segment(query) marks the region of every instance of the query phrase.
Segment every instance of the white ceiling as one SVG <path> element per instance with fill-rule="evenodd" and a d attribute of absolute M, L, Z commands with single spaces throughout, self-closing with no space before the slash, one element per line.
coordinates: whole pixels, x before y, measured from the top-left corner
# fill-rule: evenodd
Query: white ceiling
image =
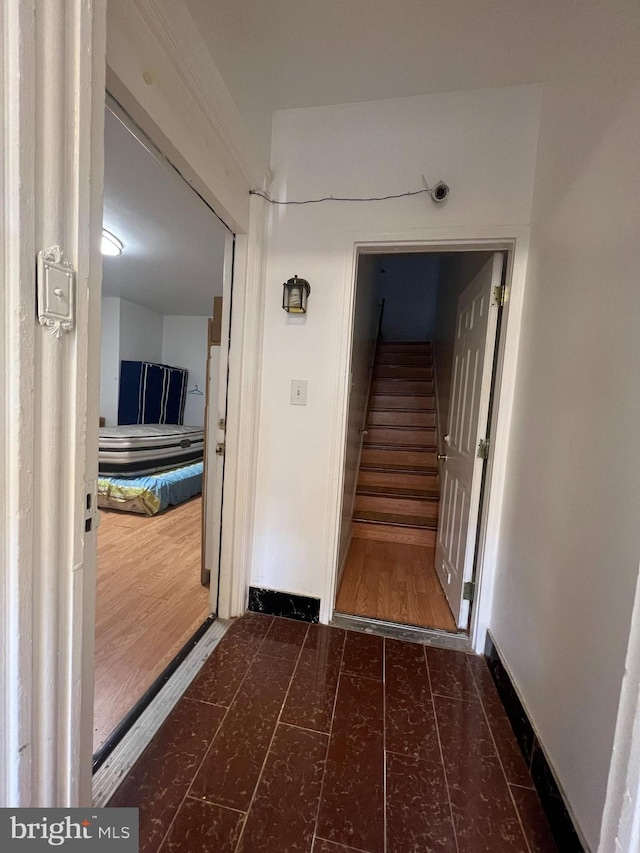
<path fill-rule="evenodd" d="M 213 296 L 222 294 L 222 281 L 225 228 L 189 186 L 169 167 L 151 154 L 108 108 L 105 117 L 105 153 L 104 226 L 124 243 L 123 254 L 115 258 L 103 257 L 103 295 L 124 297 L 166 315 L 211 316 Z"/>
<path fill-rule="evenodd" d="M 543 82 L 563 42 L 563 37 L 579 3 L 575 0 L 184 0 L 249 130 L 264 155 L 268 154 L 272 110 L 355 102 L 467 89 Z"/>

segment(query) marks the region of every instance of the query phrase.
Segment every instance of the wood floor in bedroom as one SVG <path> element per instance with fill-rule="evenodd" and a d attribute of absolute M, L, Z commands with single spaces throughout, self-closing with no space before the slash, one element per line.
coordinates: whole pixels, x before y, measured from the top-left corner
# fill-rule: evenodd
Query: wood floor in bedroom
<path fill-rule="evenodd" d="M 209 614 L 209 590 L 200 584 L 201 538 L 201 496 L 189 501 L 151 518 L 135 514 L 101 510 L 98 534 L 98 568 L 96 614 L 94 749 L 100 746 L 127 711 L 132 707 Z"/>

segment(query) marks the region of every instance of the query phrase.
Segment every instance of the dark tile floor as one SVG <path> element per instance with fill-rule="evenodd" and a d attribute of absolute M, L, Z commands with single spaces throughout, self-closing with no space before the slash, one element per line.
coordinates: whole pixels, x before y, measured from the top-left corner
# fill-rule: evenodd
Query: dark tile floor
<path fill-rule="evenodd" d="M 312 853 L 545 853 L 556 850 L 530 777 L 483 659 L 454 652 L 317 625 L 249 613 L 233 625 L 109 803 L 113 806 L 140 807 L 140 850 L 145 851 Z"/>

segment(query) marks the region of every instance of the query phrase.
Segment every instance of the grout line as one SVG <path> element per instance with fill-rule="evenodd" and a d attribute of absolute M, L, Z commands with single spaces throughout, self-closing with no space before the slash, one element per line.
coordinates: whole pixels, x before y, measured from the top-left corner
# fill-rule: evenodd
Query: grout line
<path fill-rule="evenodd" d="M 435 725 L 441 759 L 441 763 L 444 775 L 453 833 L 456 849 L 459 853 L 459 847 L 456 826 L 454 817 L 447 771 L 444 756 L 437 717 L 437 713 L 434 700 L 434 695 L 432 687 L 427 651 L 424 645 L 424 656 L 431 697 Z"/>
<path fill-rule="evenodd" d="M 370 853 L 370 851 L 367 851 L 362 848 L 355 848 L 351 846 L 347 847 L 337 842 L 331 841 L 330 839 L 326 839 L 319 836 L 314 836 L 314 841 L 317 840 L 326 842 L 336 846 L 338 848 L 347 849 L 351 852 L 352 850 L 355 853 Z"/>
<path fill-rule="evenodd" d="M 203 704 L 222 709 L 227 710 L 229 706 L 218 703 L 208 702 L 207 700 L 197 699 L 183 695 L 181 697 L 181 701 L 183 700 L 189 703 L 193 702 L 194 703 Z"/>
<path fill-rule="evenodd" d="M 328 754 L 330 748 L 338 696 L 342 671 L 342 667 L 346 645 L 347 631 L 344 630 L 343 646 L 342 647 L 334 698 L 329 731 L 329 735 L 325 757 L 323 776 L 320 791 L 312 841 L 312 850 L 317 836 L 317 831 L 320 812 L 322 804 L 326 774 Z"/>
<path fill-rule="evenodd" d="M 370 676 L 366 676 L 342 670 L 341 670 L 340 674 L 343 675 L 354 677 L 370 681 L 373 681 L 377 683 L 382 683 L 384 679 L 375 678 Z M 384 662 L 383 664 L 383 674 L 384 672 Z"/>
<path fill-rule="evenodd" d="M 445 699 L 458 701 L 477 706 L 480 703 L 471 696 L 453 696 L 448 694 L 432 691 L 434 696 Z"/>
<path fill-rule="evenodd" d="M 511 787 L 515 787 L 520 788 L 526 790 L 531 790 L 535 791 L 536 789 L 534 783 L 530 786 L 524 785 L 517 783 L 510 782 L 508 783 Z"/>
<path fill-rule="evenodd" d="M 195 802 L 205 802 L 210 805 L 228 810 L 233 812 L 239 814 L 245 815 L 246 813 L 242 810 L 219 803 L 213 800 L 206 798 L 201 798 L 192 796 L 194 795 L 187 794 L 184 800 L 192 800 Z"/>
<path fill-rule="evenodd" d="M 324 737 L 329 737 L 328 733 L 302 726 L 291 723 L 283 720 L 279 720 L 279 725 L 285 726 L 307 732 L 323 736 Z"/>
<path fill-rule="evenodd" d="M 471 674 L 472 680 L 480 701 L 480 705 L 493 745 L 496 756 L 505 780 L 509 797 L 511 801 L 520 826 L 529 853 L 536 853 L 532 849 L 527 832 L 526 831 L 509 782 L 507 775 L 488 716 L 485 707 L 473 670 L 467 660 L 466 663 Z"/>
<path fill-rule="evenodd" d="M 273 624 L 273 617 L 271 617 L 271 624 L 261 639 L 243 677 L 240 682 L 228 707 L 213 735 L 209 744 L 203 755 L 202 759 L 195 770 L 188 785 L 184 796 L 175 812 L 173 817 L 158 847 L 159 852 L 164 846 L 165 842 L 186 799 L 193 783 L 211 750 L 213 744 L 218 734 L 228 715 L 233 702 L 245 681 L 268 632 Z"/>
<path fill-rule="evenodd" d="M 281 717 L 289 695 L 290 690 L 296 675 L 298 665 L 309 633 L 310 623 L 308 623 L 303 640 L 302 640 L 282 703 L 273 730 L 269 745 L 266 751 L 259 775 L 254 787 L 253 793 L 234 850 L 238 850 L 242 841 L 248 818 L 250 812 L 256 797 L 273 744 Z"/>

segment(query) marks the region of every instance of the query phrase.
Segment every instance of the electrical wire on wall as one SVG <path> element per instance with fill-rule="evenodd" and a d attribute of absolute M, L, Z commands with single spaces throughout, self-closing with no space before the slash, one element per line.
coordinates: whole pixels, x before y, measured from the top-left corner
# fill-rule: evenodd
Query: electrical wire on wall
<path fill-rule="evenodd" d="M 440 181 L 430 188 L 423 174 L 424 188 L 397 194 L 369 197 L 344 197 L 328 196 L 314 199 L 282 201 L 271 199 L 267 193 L 257 190 L 250 190 L 249 194 L 258 196 L 275 205 L 300 205 L 315 204 L 325 202 L 377 202 L 414 196 L 426 193 L 430 194 L 433 201 L 440 204 L 448 197 L 450 189 L 444 182 Z"/>

